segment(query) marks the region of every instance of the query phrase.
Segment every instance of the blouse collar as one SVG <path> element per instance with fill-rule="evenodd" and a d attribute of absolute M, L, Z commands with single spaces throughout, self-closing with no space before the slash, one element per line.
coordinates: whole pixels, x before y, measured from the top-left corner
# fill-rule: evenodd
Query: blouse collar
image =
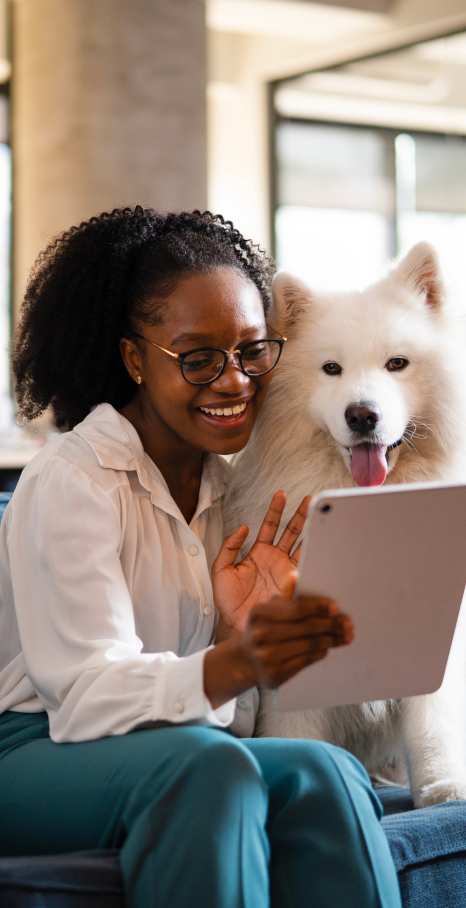
<path fill-rule="evenodd" d="M 126 472 L 136 471 L 140 483 L 150 494 L 152 503 L 186 523 L 170 493 L 167 484 L 160 470 L 144 451 L 140 438 L 133 425 L 108 403 L 103 403 L 94 408 L 84 420 L 72 430 L 85 439 L 93 451 L 101 467 Z M 223 496 L 228 481 L 229 467 L 226 461 L 214 454 L 205 454 L 198 505 L 193 521 L 203 512 Z"/>

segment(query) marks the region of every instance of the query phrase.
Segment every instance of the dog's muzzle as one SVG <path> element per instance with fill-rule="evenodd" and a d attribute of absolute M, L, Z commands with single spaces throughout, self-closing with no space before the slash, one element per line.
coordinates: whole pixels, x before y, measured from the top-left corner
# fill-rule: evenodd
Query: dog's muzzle
<path fill-rule="evenodd" d="M 386 451 L 386 455 L 388 455 L 389 452 L 394 449 L 401 445 L 403 440 L 401 437 L 398 441 L 388 446 Z"/>

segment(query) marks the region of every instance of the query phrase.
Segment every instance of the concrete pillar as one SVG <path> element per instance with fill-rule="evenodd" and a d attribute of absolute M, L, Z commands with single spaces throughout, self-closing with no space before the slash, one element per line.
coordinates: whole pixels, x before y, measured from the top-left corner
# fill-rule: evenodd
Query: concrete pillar
<path fill-rule="evenodd" d="M 81 220 L 120 205 L 138 203 L 164 210 L 201 208 L 206 206 L 205 13 L 203 0 L 13 0 L 13 103 L 15 298 L 18 305 L 31 264 L 51 236 Z"/>

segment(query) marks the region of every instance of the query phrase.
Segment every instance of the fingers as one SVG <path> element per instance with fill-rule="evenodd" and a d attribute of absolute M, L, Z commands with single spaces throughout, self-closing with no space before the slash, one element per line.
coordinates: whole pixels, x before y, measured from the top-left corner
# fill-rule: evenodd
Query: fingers
<path fill-rule="evenodd" d="M 330 635 L 336 641 L 354 631 L 354 623 L 344 615 L 339 615 L 331 618 L 311 617 L 298 622 L 275 622 L 259 621 L 256 642 L 262 642 L 261 634 L 266 636 L 267 640 L 273 642 L 294 640 L 322 635 Z M 251 621 L 254 627 L 254 616 Z"/>
<path fill-rule="evenodd" d="M 264 603 L 258 603 L 254 608 L 254 612 L 265 617 L 270 621 L 276 621 L 280 622 L 287 621 L 299 621 L 315 616 L 324 618 L 340 614 L 339 608 L 332 600 L 325 597 L 299 596 L 295 599 L 290 599 L 283 596 L 276 596 Z"/>
<path fill-rule="evenodd" d="M 327 656 L 328 651 L 325 650 L 306 655 L 298 655 L 290 659 L 285 663 L 281 665 L 279 671 L 273 671 L 271 676 L 262 671 L 261 683 L 266 687 L 273 689 L 277 688 L 283 683 L 290 679 L 300 671 L 312 664 L 322 660 Z"/>
<path fill-rule="evenodd" d="M 303 668 L 323 658 L 330 649 L 350 644 L 354 638 L 354 625 L 350 618 L 339 611 L 337 606 L 329 598 L 309 596 L 291 600 L 278 596 L 268 602 L 254 606 L 250 613 L 242 640 L 263 684 L 270 687 L 275 687 L 287 680 Z"/>
<path fill-rule="evenodd" d="M 256 542 L 266 544 L 273 545 L 275 538 L 286 503 L 286 494 L 282 491 L 278 491 L 273 497 L 269 508 L 258 533 Z"/>
<path fill-rule="evenodd" d="M 252 659 L 261 682 L 269 687 L 275 687 L 292 677 L 297 671 L 325 657 L 332 645 L 332 639 L 326 635 L 320 635 L 319 637 L 283 642 L 279 646 L 270 644 L 263 646 L 250 647 Z"/>
<path fill-rule="evenodd" d="M 280 663 L 283 664 L 292 659 L 298 656 L 306 656 L 318 652 L 327 651 L 334 646 L 334 638 L 330 635 L 323 634 L 315 636 L 291 640 L 282 642 L 280 648 Z M 275 658 L 276 645 L 270 642 L 260 647 L 260 654 L 261 660 L 265 665 L 272 664 Z"/>
<path fill-rule="evenodd" d="M 323 650 L 317 650 L 313 652 L 298 654 L 285 661 L 282 670 L 286 675 L 287 679 L 297 672 L 295 667 L 298 662 L 300 662 L 302 668 L 321 660 L 328 655 L 328 649 Z"/>
<path fill-rule="evenodd" d="M 212 567 L 212 574 L 234 565 L 236 559 L 242 546 L 247 538 L 249 531 L 248 526 L 244 525 L 237 530 L 223 541 L 220 551 Z"/>
<path fill-rule="evenodd" d="M 303 529 L 306 520 L 310 502 L 312 497 L 309 495 L 304 498 L 299 507 L 287 525 L 277 545 L 279 550 L 289 554 L 296 542 Z"/>

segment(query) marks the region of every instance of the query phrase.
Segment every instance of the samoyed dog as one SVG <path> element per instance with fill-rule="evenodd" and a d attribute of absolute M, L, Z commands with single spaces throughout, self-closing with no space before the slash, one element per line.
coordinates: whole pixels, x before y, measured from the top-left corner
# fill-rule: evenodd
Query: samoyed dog
<path fill-rule="evenodd" d="M 436 252 L 426 243 L 420 243 L 379 282 L 360 292 L 317 294 L 288 273 L 278 273 L 273 284 L 273 306 L 267 320 L 289 338 L 248 447 L 235 459 L 235 472 L 225 505 L 227 533 L 248 523 L 252 543 L 274 491 L 284 489 L 288 497 L 283 526 L 306 494 L 349 486 L 375 486 L 385 483 L 466 480 L 466 351 L 461 314 L 447 301 Z M 382 701 L 353 706 L 283 713 L 274 707 L 272 691 L 262 691 L 256 735 L 322 739 L 343 747 L 359 758 L 376 782 L 409 783 L 416 808 L 466 798 L 466 702 L 466 639 L 460 619 L 444 682 L 437 694 L 396 701 Z"/>

